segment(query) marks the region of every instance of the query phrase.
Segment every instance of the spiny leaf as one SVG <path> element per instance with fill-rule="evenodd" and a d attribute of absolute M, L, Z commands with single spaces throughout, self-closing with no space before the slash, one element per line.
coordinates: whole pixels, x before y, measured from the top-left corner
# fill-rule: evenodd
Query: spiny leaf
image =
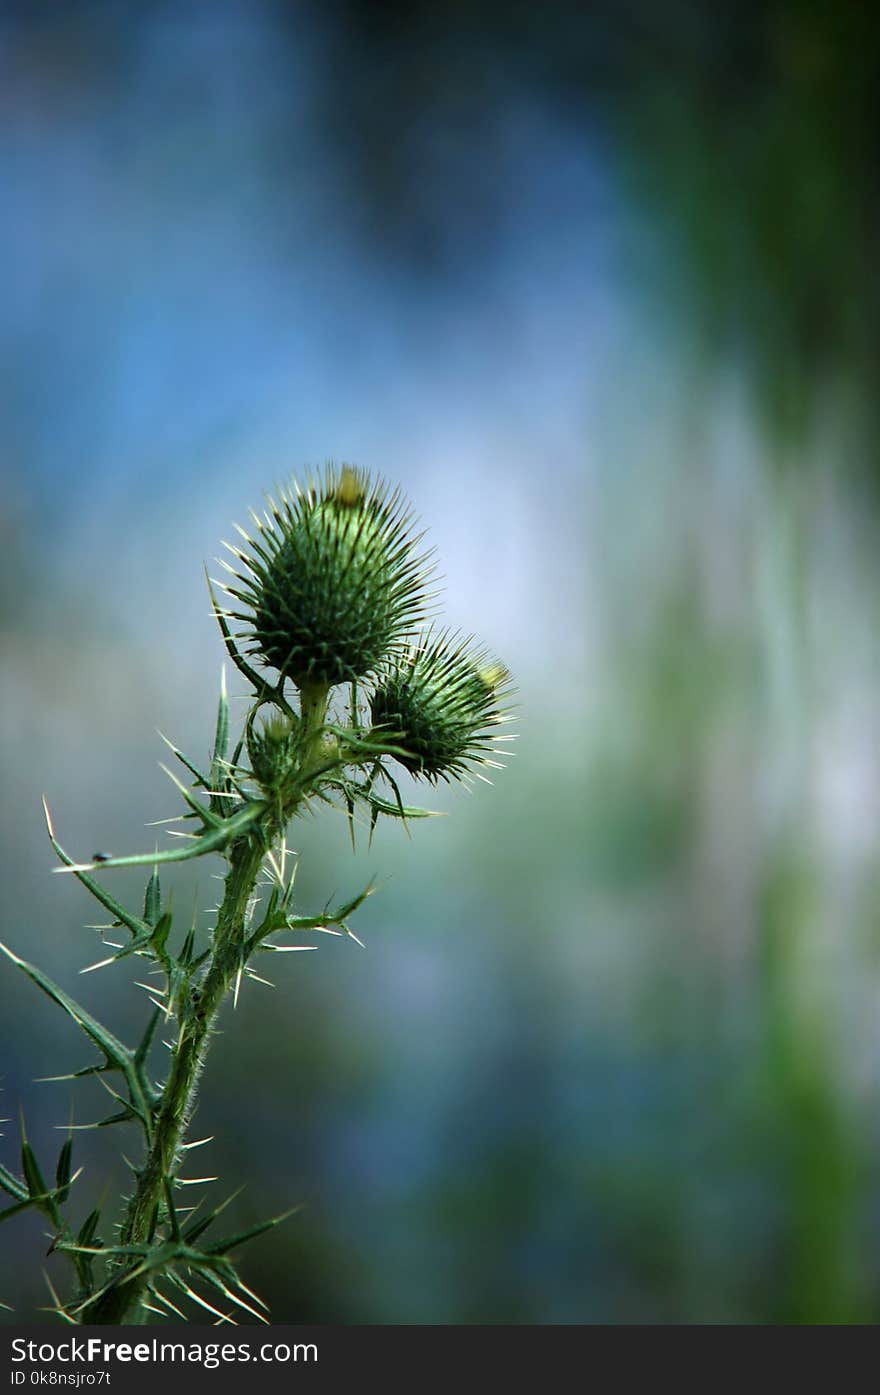
<path fill-rule="evenodd" d="M 282 683 L 273 686 L 249 664 L 239 650 L 226 619 L 226 614 L 217 601 L 212 580 L 206 569 L 205 573 L 214 613 L 220 627 L 228 654 L 239 670 L 246 678 L 262 701 L 272 701 L 290 716 L 296 715 L 284 696 Z"/>
<path fill-rule="evenodd" d="M 35 1078 L 37 1083 L 56 1083 L 83 1078 L 93 1075 L 98 1075 L 118 1068 L 114 1065 L 106 1063 L 91 1065 L 70 1073 L 55 1076 Z"/>
<path fill-rule="evenodd" d="M 167 963 L 166 943 L 172 926 L 172 918 L 170 912 L 166 912 L 158 918 L 150 942 L 157 957 L 162 963 Z"/>
<path fill-rule="evenodd" d="M 213 752 L 213 762 L 224 762 L 228 753 L 229 730 L 229 706 L 226 681 L 225 664 L 221 670 L 221 688 L 219 700 Z"/>
<path fill-rule="evenodd" d="M 372 759 L 378 762 L 382 756 L 406 756 L 410 754 L 406 748 L 398 744 L 390 743 L 384 739 L 383 734 L 375 728 L 362 732 L 356 732 L 327 722 L 324 729 L 337 737 L 352 760 L 357 759 L 358 763 L 365 763 Z"/>
<path fill-rule="evenodd" d="M 53 1190 L 27 1196 L 22 1200 L 0 1212 L 0 1223 L 29 1208 L 34 1207 L 45 1212 L 58 1228 L 63 1224 L 57 1206 L 59 1198 L 58 1192 Z M 80 1168 L 70 1177 L 70 1186 L 77 1180 L 84 1170 Z"/>
<path fill-rule="evenodd" d="M 27 1209 L 36 1204 L 36 1200 L 29 1197 L 28 1198 L 13 1205 L 0 1212 L 0 1223 Z"/>
<path fill-rule="evenodd" d="M 196 782 L 204 789 L 210 789 L 210 778 L 202 773 L 162 732 L 157 730 L 159 737 L 174 755 L 194 777 Z"/>
<path fill-rule="evenodd" d="M 216 829 L 222 826 L 223 820 L 218 814 L 213 813 L 210 807 L 203 804 L 192 794 L 170 769 L 160 762 L 160 767 L 163 771 L 169 777 L 188 806 L 207 828 Z"/>
<path fill-rule="evenodd" d="M 161 896 L 160 883 L 158 871 L 154 870 L 148 881 L 145 894 L 144 909 L 144 920 L 148 926 L 155 926 L 161 914 Z"/>
<path fill-rule="evenodd" d="M 194 859 L 216 851 L 221 851 L 263 818 L 267 806 L 263 800 L 253 800 L 229 818 L 217 822 L 216 826 L 198 836 L 186 846 L 149 853 L 105 858 L 100 865 L 105 868 L 114 868 L 178 862 Z M 96 863 L 68 864 L 53 871 L 63 873 L 69 871 L 78 876 L 95 869 Z"/>
<path fill-rule="evenodd" d="M 53 825 L 47 802 L 44 795 L 43 804 L 48 835 L 54 851 L 64 866 L 56 871 L 71 870 L 77 878 L 98 901 L 113 915 L 115 920 L 135 934 L 143 933 L 146 928 L 144 922 L 132 915 L 79 865 L 68 855 L 55 838 Z M 92 863 L 88 865 L 93 868 L 96 864 Z"/>
<path fill-rule="evenodd" d="M 99 1082 L 111 1097 L 121 1105 L 127 1116 L 137 1118 L 147 1131 L 148 1127 L 148 1122 L 145 1116 L 145 1101 L 140 1099 L 136 1100 L 125 1100 L 123 1096 L 110 1085 L 107 1080 L 101 1077 Z M 111 1119 L 102 1122 L 104 1123 L 122 1121 L 115 1116 Z"/>
<path fill-rule="evenodd" d="M 331 924 L 341 924 L 362 905 L 365 900 L 375 892 L 375 885 L 371 882 L 366 888 L 341 906 L 332 911 L 327 909 L 324 916 L 324 922 Z"/>
<path fill-rule="evenodd" d="M 95 1240 L 95 1233 L 100 1220 L 100 1210 L 96 1207 L 86 1218 L 77 1236 L 77 1245 L 81 1247 L 96 1246 L 100 1248 L 100 1242 Z"/>
<path fill-rule="evenodd" d="M 151 1248 L 150 1244 L 126 1245 L 81 1245 L 78 1241 L 76 1244 L 61 1240 L 56 1246 L 57 1251 L 61 1253 L 86 1253 L 94 1255 L 100 1254 L 104 1256 L 118 1258 L 142 1258 L 150 1253 Z"/>
<path fill-rule="evenodd" d="M 59 1203 L 63 1205 L 67 1200 L 69 1196 L 72 1153 L 72 1139 L 68 1138 L 62 1146 L 59 1156 L 56 1169 L 56 1186 Z"/>
<path fill-rule="evenodd" d="M 143 1124 L 144 1120 L 130 1106 L 126 1105 L 123 1109 L 99 1121 L 96 1126 L 100 1128 L 107 1127 L 119 1123 L 124 1123 L 137 1121 Z"/>
<path fill-rule="evenodd" d="M 163 1187 L 168 1221 L 171 1228 L 172 1237 L 176 1242 L 181 1243 L 182 1234 L 177 1210 L 174 1200 L 170 1180 L 167 1175 L 163 1179 Z"/>
<path fill-rule="evenodd" d="M 135 1052 L 134 1061 L 136 1066 L 141 1067 L 145 1065 L 162 1012 L 157 1008 L 151 1015 L 146 1027 L 142 1038 Z"/>
<path fill-rule="evenodd" d="M 126 1072 L 132 1060 L 132 1053 L 110 1031 L 103 1026 L 40 970 L 22 959 L 0 941 L 0 950 L 70 1016 L 103 1053 L 110 1064 Z"/>
<path fill-rule="evenodd" d="M 245 944 L 248 956 L 269 934 L 284 930 L 303 932 L 317 931 L 335 926 L 355 939 L 345 922 L 375 890 L 374 884 L 370 883 L 364 890 L 342 905 L 331 910 L 329 904 L 321 915 L 309 917 L 294 916 L 284 912 L 277 912 L 271 917 L 267 915 Z"/>
<path fill-rule="evenodd" d="M 225 664 L 221 671 L 221 685 L 210 774 L 210 790 L 215 791 L 225 784 L 227 777 L 226 759 L 229 740 L 229 706 L 226 683 Z M 227 810 L 227 801 L 213 793 L 210 799 L 210 807 L 213 813 L 225 814 Z"/>
<path fill-rule="evenodd" d="M 134 1269 L 123 1276 L 122 1282 L 128 1282 L 141 1275 L 158 1271 L 168 1271 L 170 1267 L 177 1259 L 180 1247 L 177 1241 L 171 1241 L 153 1247 L 145 1254 L 140 1264 Z"/>
<path fill-rule="evenodd" d="M 27 1185 L 18 1179 L 4 1167 L 0 1164 L 0 1186 L 10 1195 L 18 1201 L 27 1201 L 29 1197 L 29 1191 Z"/>
<path fill-rule="evenodd" d="M 189 1245 L 193 1245 L 196 1241 L 228 1206 L 240 1195 L 243 1188 L 239 1188 L 211 1211 L 197 1221 L 192 1222 L 184 1229 L 184 1240 Z"/>
<path fill-rule="evenodd" d="M 244 1231 L 220 1241 L 216 1242 L 205 1247 L 203 1253 L 208 1256 L 224 1256 L 232 1250 L 258 1236 L 277 1226 L 302 1209 L 301 1204 L 291 1208 L 278 1216 L 257 1224 Z"/>
<path fill-rule="evenodd" d="M 81 970 L 82 974 L 89 973 L 137 953 L 148 953 L 152 950 L 155 957 L 167 970 L 168 960 L 164 947 L 172 924 L 171 913 L 167 911 L 160 916 L 155 928 L 148 927 L 145 931 L 117 949 L 115 953 Z"/>
<path fill-rule="evenodd" d="M 389 817 L 395 817 L 405 820 L 438 817 L 442 816 L 440 812 L 409 805 L 405 805 L 401 802 L 392 803 L 371 791 L 365 798 L 375 812 L 383 814 Z"/>
<path fill-rule="evenodd" d="M 48 1191 L 32 1147 L 27 1139 L 24 1129 L 24 1124 L 22 1119 L 22 1134 L 21 1157 L 23 1174 L 28 1187 L 29 1198 L 33 1201 L 37 1197 L 44 1197 Z"/>

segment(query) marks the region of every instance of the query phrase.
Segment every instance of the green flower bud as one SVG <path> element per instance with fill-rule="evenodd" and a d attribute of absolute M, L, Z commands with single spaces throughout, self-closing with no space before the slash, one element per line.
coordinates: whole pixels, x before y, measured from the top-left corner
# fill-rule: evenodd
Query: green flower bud
<path fill-rule="evenodd" d="M 243 533 L 251 552 L 232 549 L 246 570 L 226 590 L 249 608 L 246 613 L 230 612 L 249 625 L 250 651 L 298 685 L 333 685 L 359 680 L 374 672 L 416 627 L 425 613 L 426 556 L 415 555 L 418 541 L 409 531 L 412 515 L 399 494 L 350 466 L 327 467 L 321 480 L 283 493 L 262 518 L 254 517 L 259 532 L 254 539 Z"/>
<path fill-rule="evenodd" d="M 260 727 L 250 726 L 247 735 L 247 747 L 253 776 L 264 791 L 268 793 L 282 789 L 289 774 L 296 768 L 298 737 L 297 727 L 289 718 L 282 716 L 273 716 Z"/>
<path fill-rule="evenodd" d="M 465 777 L 472 765 L 499 765 L 489 757 L 499 737 L 493 729 L 507 719 L 502 700 L 511 691 L 508 669 L 488 657 L 485 651 L 471 649 L 470 642 L 444 632 L 435 638 L 430 633 L 388 667 L 371 698 L 371 721 L 407 751 L 396 758 L 414 775 L 433 781 Z"/>

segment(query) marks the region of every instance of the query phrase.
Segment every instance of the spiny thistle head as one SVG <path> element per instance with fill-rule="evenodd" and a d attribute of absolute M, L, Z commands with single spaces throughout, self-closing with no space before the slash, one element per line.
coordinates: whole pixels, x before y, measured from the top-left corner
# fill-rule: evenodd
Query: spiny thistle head
<path fill-rule="evenodd" d="M 252 652 L 300 687 L 309 684 L 335 685 L 365 678 L 398 649 L 424 616 L 426 603 L 425 584 L 430 571 L 427 556 L 417 554 L 418 539 L 410 531 L 412 516 L 401 495 L 352 466 L 328 466 L 320 479 L 279 495 L 262 518 L 255 517 L 257 537 L 247 537 L 250 553 L 232 549 L 245 569 L 229 592 L 248 606 L 248 613 L 232 615 L 248 624 Z"/>
<path fill-rule="evenodd" d="M 472 766 L 499 764 L 489 757 L 500 737 L 493 729 L 506 720 L 504 700 L 511 690 L 508 670 L 470 642 L 444 632 L 435 637 L 429 634 L 390 664 L 370 698 L 372 724 L 394 734 L 407 754 L 396 756 L 412 775 L 430 780 L 463 778 Z"/>
<path fill-rule="evenodd" d="M 299 734 L 296 723 L 286 716 L 275 715 L 259 727 L 254 725 L 249 728 L 247 736 L 247 747 L 253 775 L 259 785 L 267 792 L 280 788 L 296 765 Z"/>

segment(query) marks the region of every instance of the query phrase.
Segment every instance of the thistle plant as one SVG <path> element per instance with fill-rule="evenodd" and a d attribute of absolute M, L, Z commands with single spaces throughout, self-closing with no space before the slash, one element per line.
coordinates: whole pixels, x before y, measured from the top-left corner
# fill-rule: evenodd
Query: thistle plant
<path fill-rule="evenodd" d="M 218 1321 L 267 1321 L 266 1307 L 238 1275 L 232 1253 L 286 1217 L 275 1216 L 243 1233 L 216 1237 L 216 1224 L 227 1203 L 182 1205 L 186 1159 L 202 1141 L 188 1138 L 200 1078 L 219 1015 L 266 955 L 315 948 L 297 938 L 321 933 L 356 938 L 348 923 L 373 887 L 342 904 L 304 915 L 293 900 L 296 859 L 286 844 L 290 821 L 325 803 L 343 809 L 353 838 L 360 823 L 372 834 L 378 819 L 415 820 L 430 812 L 404 803 L 396 772 L 400 767 L 418 781 L 467 780 L 496 765 L 510 686 L 507 670 L 471 640 L 431 627 L 431 562 L 400 493 L 350 466 L 328 467 L 306 483 L 281 492 L 228 549 L 224 581 L 207 581 L 228 657 L 248 684 L 246 716 L 233 743 L 225 678 L 221 686 L 210 766 L 204 772 L 169 742 L 182 774 L 167 770 L 184 805 L 176 845 L 156 852 L 76 861 L 60 846 L 46 805 L 48 835 L 63 872 L 75 877 L 111 917 L 101 929 L 109 952 L 88 969 L 105 969 L 130 956 L 143 961 L 150 1012 L 132 1047 L 119 1039 L 40 969 L 2 945 L 5 956 L 77 1024 L 98 1056 L 56 1080 L 98 1079 L 114 1101 L 108 1116 L 87 1127 L 134 1126 L 142 1138 L 129 1193 L 109 1215 L 98 1209 L 74 1220 L 76 1194 L 72 1130 L 61 1147 L 52 1182 L 47 1182 L 22 1125 L 21 1176 L 0 1165 L 0 1185 L 12 1199 L 0 1221 L 30 1207 L 41 1211 L 51 1227 L 51 1250 L 67 1257 L 72 1271 L 72 1291 L 62 1298 L 52 1287 L 52 1311 L 71 1323 L 112 1324 L 207 1311 Z M 224 892 L 207 944 L 193 925 L 176 926 L 159 878 L 161 867 L 213 854 L 225 860 Z M 149 868 L 142 911 L 125 908 L 99 878 L 116 867 Z M 168 1051 L 163 1070 L 158 1064 L 162 1041 Z"/>

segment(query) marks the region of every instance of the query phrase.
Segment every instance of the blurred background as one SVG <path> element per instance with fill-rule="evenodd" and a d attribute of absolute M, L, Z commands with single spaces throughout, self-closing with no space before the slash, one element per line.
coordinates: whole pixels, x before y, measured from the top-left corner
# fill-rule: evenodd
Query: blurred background
<path fill-rule="evenodd" d="M 209 749 L 223 653 L 202 569 L 273 484 L 328 458 L 356 461 L 403 485 L 440 551 L 447 617 L 501 653 L 518 678 L 517 755 L 493 787 L 428 795 L 449 817 L 379 834 L 353 858 L 343 817 L 327 813 L 293 830 L 303 915 L 377 877 L 382 888 L 357 915 L 366 950 L 340 940 L 279 966 L 275 991 L 251 983 L 214 1045 L 195 1127 L 217 1141 L 195 1154 L 217 1200 L 243 1182 L 232 1230 L 302 1202 L 301 1213 L 243 1253 L 242 1271 L 283 1323 L 856 1323 L 880 1320 L 880 633 L 878 403 L 877 13 L 824 0 L 636 0 L 631 4 L 160 3 L 41 6 L 6 0 L 0 12 L 0 240 L 2 884 L 0 935 L 131 1040 L 146 1010 L 127 963 L 78 979 L 99 954 L 91 900 L 71 879 L 51 876 L 39 795 L 47 792 L 61 840 L 74 855 L 145 850 L 178 803 L 161 771 L 158 727 L 198 761 Z M 49 1166 L 72 1106 L 79 1122 L 107 1113 L 98 1087 L 32 1083 L 90 1059 L 64 1016 L 10 968 L 0 972 L 0 1115 L 25 1111 L 30 1137 Z M 31 1319 L 67 1274 L 29 1213 L 2 1227 L 0 1299 Z M 119 1153 L 138 1141 L 113 1130 L 80 1135 L 82 1213 L 125 1183 Z M 216 902 L 220 862 L 164 877 L 183 924 Z M 138 905 L 144 878 L 116 872 L 112 888 Z M 0 1157 L 17 1167 L 14 1123 Z"/>

